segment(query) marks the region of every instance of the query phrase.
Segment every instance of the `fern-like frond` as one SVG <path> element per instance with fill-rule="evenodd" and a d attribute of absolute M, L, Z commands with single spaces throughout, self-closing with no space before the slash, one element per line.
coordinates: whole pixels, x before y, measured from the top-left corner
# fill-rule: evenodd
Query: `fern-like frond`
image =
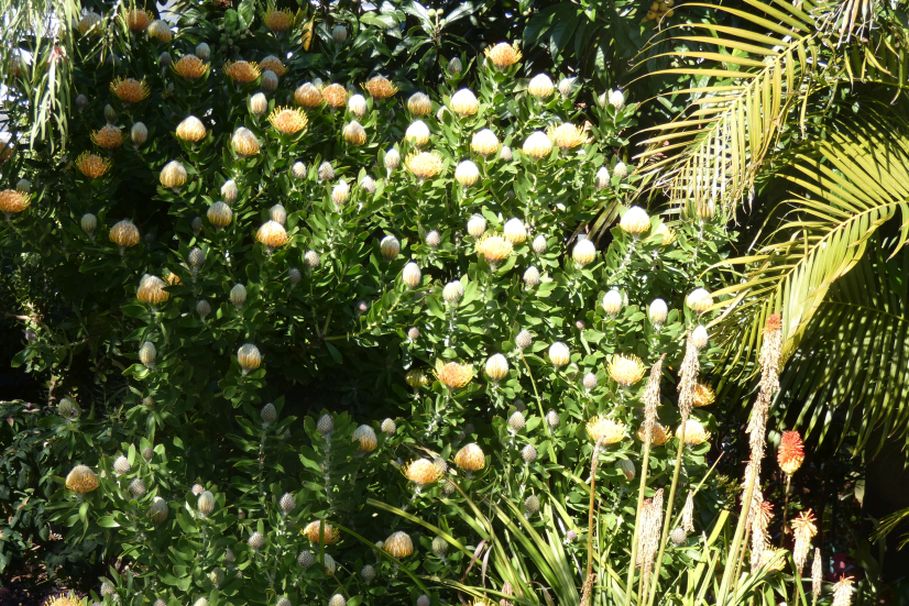
<path fill-rule="evenodd" d="M 771 313 L 782 313 L 785 357 L 792 353 L 832 284 L 852 269 L 865 253 L 869 240 L 887 222 L 897 220 L 898 234 L 890 243 L 890 254 L 896 254 L 906 243 L 909 236 L 909 126 L 899 122 L 876 121 L 867 115 L 866 122 L 854 126 L 839 124 L 813 154 L 797 154 L 788 178 L 797 195 L 786 204 L 789 210 L 782 222 L 752 254 L 728 260 L 724 265 L 745 270 L 744 279 L 715 293 L 720 305 L 726 308 L 720 319 L 736 332 L 733 359 L 757 352 L 764 322 Z"/>

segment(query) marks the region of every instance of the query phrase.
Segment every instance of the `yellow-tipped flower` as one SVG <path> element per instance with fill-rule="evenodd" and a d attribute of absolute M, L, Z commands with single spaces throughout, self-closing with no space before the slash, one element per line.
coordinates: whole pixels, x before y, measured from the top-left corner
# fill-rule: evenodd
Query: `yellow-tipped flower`
<path fill-rule="evenodd" d="M 685 444 L 695 446 L 705 443 L 709 438 L 709 434 L 703 424 L 698 419 L 690 418 L 684 423 L 684 440 Z M 676 430 L 676 437 L 682 438 L 683 427 L 680 425 Z"/>
<path fill-rule="evenodd" d="M 615 444 L 623 440 L 626 435 L 626 424 L 598 415 L 589 420 L 586 425 L 586 430 L 589 438 L 594 442 L 603 445 L 610 445 Z"/>
<path fill-rule="evenodd" d="M 353 120 L 346 124 L 342 130 L 342 136 L 346 142 L 356 146 L 364 145 L 367 140 L 367 134 L 365 129 L 357 120 Z"/>
<path fill-rule="evenodd" d="M 178 124 L 175 134 L 178 139 L 188 142 L 198 142 L 205 138 L 207 134 L 207 130 L 203 123 L 199 119 L 194 116 L 188 116 Z"/>
<path fill-rule="evenodd" d="M 171 42 L 173 38 L 173 33 L 168 23 L 161 19 L 157 19 L 151 22 L 147 29 L 147 34 L 149 38 L 166 44 Z"/>
<path fill-rule="evenodd" d="M 405 131 L 404 138 L 407 141 L 418 147 L 425 145 L 429 142 L 431 134 L 429 127 L 421 120 L 416 120 L 409 125 Z"/>
<path fill-rule="evenodd" d="M 496 264 L 508 258 L 513 253 L 513 246 L 511 242 L 502 236 L 494 234 L 487 234 L 478 241 L 476 245 L 476 250 L 489 264 Z"/>
<path fill-rule="evenodd" d="M 261 71 L 256 63 L 244 60 L 229 61 L 224 64 L 222 68 L 223 73 L 232 81 L 239 84 L 247 84 L 253 82 L 259 78 Z"/>
<path fill-rule="evenodd" d="M 798 431 L 784 431 L 778 449 L 777 458 L 780 468 L 785 474 L 790 475 L 794 474 L 801 466 L 805 459 L 804 444 Z"/>
<path fill-rule="evenodd" d="M 275 107 L 268 119 L 274 129 L 283 134 L 288 135 L 295 135 L 305 130 L 308 124 L 308 120 L 305 113 L 298 109 L 286 107 Z"/>
<path fill-rule="evenodd" d="M 0 190 L 0 212 L 4 213 L 8 215 L 17 214 L 27 209 L 30 203 L 30 198 L 28 193 L 10 189 Z"/>
<path fill-rule="evenodd" d="M 698 383 L 694 385 L 693 394 L 694 399 L 693 402 L 693 407 L 705 407 L 711 405 L 715 400 L 715 393 L 712 387 L 706 384 Z"/>
<path fill-rule="evenodd" d="M 557 126 L 551 127 L 548 132 L 548 136 L 559 148 L 567 150 L 576 148 L 587 142 L 588 139 L 584 131 L 572 123 L 564 123 Z"/>
<path fill-rule="evenodd" d="M 404 474 L 407 479 L 420 486 L 426 486 L 437 482 L 442 475 L 442 471 L 437 464 L 426 458 L 419 458 L 407 464 L 404 468 Z"/>
<path fill-rule="evenodd" d="M 126 220 L 121 220 L 112 227 L 109 232 L 109 240 L 120 248 L 128 248 L 138 245 L 140 238 L 140 234 L 138 228 L 134 225 L 132 221 Z"/>
<path fill-rule="evenodd" d="M 188 177 L 187 172 L 183 164 L 178 161 L 174 160 L 163 167 L 159 175 L 159 181 L 162 186 L 173 189 L 177 189 L 183 186 L 186 182 Z"/>
<path fill-rule="evenodd" d="M 500 353 L 496 353 L 489 357 L 485 364 L 485 374 L 492 382 L 497 382 L 503 379 L 508 375 L 509 369 L 509 365 L 506 357 Z"/>
<path fill-rule="evenodd" d="M 346 107 L 348 96 L 347 90 L 341 85 L 336 83 L 332 83 L 322 89 L 321 94 L 322 100 L 329 106 L 333 108 L 338 109 Z"/>
<path fill-rule="evenodd" d="M 415 116 L 420 117 L 428 115 L 432 110 L 432 103 L 430 98 L 424 93 L 420 92 L 416 92 L 408 98 L 407 105 L 408 111 Z"/>
<path fill-rule="evenodd" d="M 299 105 L 305 108 L 311 108 L 318 107 L 322 102 L 322 92 L 313 84 L 308 82 L 299 86 L 294 93 L 294 102 Z"/>
<path fill-rule="evenodd" d="M 231 146 L 237 155 L 244 157 L 250 157 L 259 154 L 261 147 L 258 139 L 252 131 L 244 127 L 239 127 L 234 132 L 231 138 Z"/>
<path fill-rule="evenodd" d="M 499 69 L 504 69 L 512 66 L 518 62 L 523 57 L 518 47 L 517 43 L 510 44 L 502 42 L 485 49 L 485 55 L 488 60 Z"/>
<path fill-rule="evenodd" d="M 109 84 L 110 91 L 120 100 L 125 103 L 138 103 L 148 98 L 150 94 L 150 89 L 145 80 L 137 80 L 133 78 L 117 78 Z"/>
<path fill-rule="evenodd" d="M 111 161 L 94 153 L 84 152 L 77 157 L 75 162 L 77 169 L 86 177 L 90 179 L 96 179 L 101 177 L 107 173 L 111 166 Z"/>
<path fill-rule="evenodd" d="M 98 477 L 92 469 L 82 464 L 74 466 L 65 478 L 65 485 L 67 489 L 80 494 L 87 494 L 97 489 L 99 485 L 99 481 Z"/>
<path fill-rule="evenodd" d="M 142 303 L 153 305 L 159 305 L 167 301 L 170 295 L 166 289 L 166 283 L 160 278 L 156 276 L 148 274 L 144 274 L 141 279 L 137 292 L 136 299 Z"/>
<path fill-rule="evenodd" d="M 690 309 L 698 313 L 702 313 L 708 310 L 713 304 L 713 299 L 711 294 L 705 288 L 697 288 L 689 293 L 686 297 L 685 302 Z"/>
<path fill-rule="evenodd" d="M 611 378 L 621 386 L 628 387 L 638 383 L 644 376 L 646 369 L 640 358 L 634 355 L 628 355 L 614 354 L 610 359 L 608 366 L 608 372 Z"/>
<path fill-rule="evenodd" d="M 65 594 L 61 594 L 48 598 L 46 601 L 42 603 L 42 606 L 85 606 L 87 602 L 85 598 L 79 598 L 73 591 Z"/>
<path fill-rule="evenodd" d="M 307 524 L 301 532 L 310 542 L 318 544 L 329 545 L 337 542 L 340 538 L 340 534 L 339 530 L 327 522 L 316 520 Z"/>
<path fill-rule="evenodd" d="M 154 17 L 147 10 L 141 9 L 133 9 L 126 12 L 125 15 L 126 22 L 129 29 L 134 32 L 138 32 L 145 31 Z"/>
<path fill-rule="evenodd" d="M 479 445 L 475 443 L 469 443 L 461 448 L 456 454 L 454 458 L 455 464 L 461 469 L 468 472 L 474 472 L 482 470 L 486 464 L 485 454 Z"/>
<path fill-rule="evenodd" d="M 210 206 L 206 214 L 207 218 L 212 225 L 219 228 L 227 227 L 232 221 L 232 211 L 229 205 L 222 201 L 217 201 Z"/>
<path fill-rule="evenodd" d="M 541 159 L 548 156 L 552 150 L 553 144 L 547 134 L 541 131 L 536 131 L 530 134 L 523 144 L 522 149 L 524 154 L 534 159 Z"/>
<path fill-rule="evenodd" d="M 637 206 L 633 206 L 624 212 L 620 220 L 620 229 L 634 236 L 638 236 L 650 230 L 650 218 L 644 209 Z"/>
<path fill-rule="evenodd" d="M 270 249 L 275 249 L 286 244 L 289 238 L 285 228 L 279 223 L 270 219 L 260 227 L 256 234 L 256 240 Z"/>
<path fill-rule="evenodd" d="M 397 559 L 405 558 L 413 554 L 414 548 L 411 537 L 406 532 L 398 531 L 393 533 L 384 541 L 383 548 L 386 553 Z"/>
<path fill-rule="evenodd" d="M 451 97 L 448 106 L 453 112 L 463 117 L 475 115 L 479 109 L 479 102 L 473 92 L 465 88 L 457 91 Z"/>
<path fill-rule="evenodd" d="M 433 178 L 440 174 L 443 168 L 443 161 L 441 156 L 436 152 L 421 152 L 409 154 L 405 161 L 405 164 L 408 170 L 415 176 L 422 180 Z"/>
<path fill-rule="evenodd" d="M 487 128 L 477 132 L 472 136 L 471 143 L 471 150 L 483 156 L 489 156 L 498 152 L 500 148 L 500 143 L 494 132 Z"/>
<path fill-rule="evenodd" d="M 286 74 L 287 69 L 283 62 L 277 57 L 273 55 L 269 55 L 258 62 L 259 69 L 263 71 L 269 70 L 280 77 Z"/>
<path fill-rule="evenodd" d="M 185 79 L 193 80 L 201 78 L 208 73 L 209 65 L 197 56 L 193 54 L 181 56 L 172 66 L 173 71 L 179 76 Z"/>
<path fill-rule="evenodd" d="M 99 147 L 106 149 L 115 149 L 122 146 L 124 139 L 122 131 L 119 127 L 111 124 L 107 124 L 100 129 L 93 131 L 90 136 L 93 143 Z"/>
<path fill-rule="evenodd" d="M 393 83 L 383 76 L 379 75 L 369 79 L 363 86 L 366 91 L 375 99 L 386 99 L 396 94 L 398 89 Z"/>
<path fill-rule="evenodd" d="M 460 389 L 469 384 L 475 375 L 475 371 L 473 366 L 469 364 L 463 364 L 456 362 L 450 362 L 444 363 L 440 360 L 436 361 L 435 373 L 439 381 L 449 389 Z"/>
<path fill-rule="evenodd" d="M 263 21 L 266 27 L 271 31 L 275 33 L 285 32 L 292 28 L 294 24 L 294 14 L 290 10 L 280 9 L 269 9 L 263 17 Z"/>
<path fill-rule="evenodd" d="M 551 79 L 545 74 L 538 74 L 529 81 L 527 89 L 529 94 L 538 98 L 546 98 L 550 96 L 554 93 L 555 87 Z"/>
<path fill-rule="evenodd" d="M 651 444 L 654 446 L 661 446 L 667 443 L 671 438 L 671 433 L 666 427 L 659 423 L 654 423 L 654 424 L 651 434 Z M 637 438 L 643 442 L 645 438 L 645 429 L 642 424 L 637 431 Z"/>

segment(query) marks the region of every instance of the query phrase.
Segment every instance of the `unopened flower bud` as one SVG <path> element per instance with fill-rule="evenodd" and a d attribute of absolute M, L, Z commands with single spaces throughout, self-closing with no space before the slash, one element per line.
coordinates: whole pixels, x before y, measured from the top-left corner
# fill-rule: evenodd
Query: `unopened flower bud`
<path fill-rule="evenodd" d="M 614 316 L 618 314 L 622 309 L 625 302 L 624 297 L 618 289 L 612 288 L 603 297 L 601 304 L 602 307 L 607 314 Z"/>
<path fill-rule="evenodd" d="M 289 514 L 294 510 L 296 506 L 296 502 L 294 496 L 290 493 L 285 493 L 281 498 L 279 502 L 279 506 L 281 510 L 284 514 Z"/>
<path fill-rule="evenodd" d="M 648 316 L 650 321 L 654 326 L 659 327 L 666 321 L 668 314 L 668 308 L 666 302 L 659 298 L 653 300 L 649 307 Z"/>
<path fill-rule="evenodd" d="M 84 232 L 89 235 L 93 234 L 97 226 L 97 219 L 95 215 L 90 213 L 86 213 L 81 217 L 80 221 L 80 225 Z"/>
<path fill-rule="evenodd" d="M 582 383 L 585 389 L 589 391 L 594 389 L 597 385 L 598 381 L 596 376 L 594 373 L 588 372 L 583 376 Z"/>
<path fill-rule="evenodd" d="M 367 583 L 371 583 L 375 579 L 376 573 L 375 569 L 372 565 L 366 564 L 361 569 L 359 574 L 363 581 Z"/>
<path fill-rule="evenodd" d="M 203 321 L 205 320 L 212 310 L 211 306 L 206 299 L 202 299 L 197 302 L 196 307 L 196 312 Z"/>
<path fill-rule="evenodd" d="M 708 344 L 709 337 L 707 329 L 702 325 L 698 325 L 692 332 L 690 338 L 695 348 L 699 350 L 704 348 Z"/>
<path fill-rule="evenodd" d="M 238 199 L 238 187 L 236 183 L 232 178 L 223 184 L 220 190 L 221 196 L 226 203 L 233 204 Z"/>
<path fill-rule="evenodd" d="M 598 170 L 595 177 L 595 181 L 597 189 L 603 189 L 609 186 L 610 182 L 610 174 L 608 168 L 605 166 L 601 166 Z"/>
<path fill-rule="evenodd" d="M 402 280 L 404 284 L 410 288 L 415 288 L 420 284 L 422 276 L 419 266 L 415 262 L 410 262 L 402 269 Z"/>
<path fill-rule="evenodd" d="M 147 490 L 144 482 L 140 478 L 136 478 L 129 485 L 128 489 L 131 495 L 135 498 L 140 498 L 145 495 Z"/>
<path fill-rule="evenodd" d="M 467 230 L 468 234 L 476 238 L 484 234 L 487 226 L 486 219 L 481 215 L 475 214 L 470 217 L 467 223 Z"/>
<path fill-rule="evenodd" d="M 534 266 L 530 266 L 523 274 L 523 280 L 525 284 L 528 288 L 532 288 L 536 286 L 540 283 L 541 279 L 540 273 L 538 269 Z"/>
<path fill-rule="evenodd" d="M 385 418 L 382 422 L 380 427 L 381 431 L 387 435 L 394 435 L 396 431 L 396 424 L 394 420 L 390 418 Z"/>
<path fill-rule="evenodd" d="M 201 42 L 195 47 L 194 54 L 200 59 L 206 61 L 210 58 L 211 52 L 210 46 L 205 42 Z"/>
<path fill-rule="evenodd" d="M 389 173 L 395 170 L 400 164 L 401 159 L 400 154 L 396 149 L 392 148 L 387 151 L 384 157 L 384 165 Z"/>
<path fill-rule="evenodd" d="M 444 302 L 452 306 L 457 306 L 464 294 L 464 289 L 462 284 L 459 280 L 455 280 L 445 285 L 442 293 Z"/>
<path fill-rule="evenodd" d="M 535 515 L 539 511 L 540 507 L 540 499 L 535 495 L 531 495 L 526 498 L 524 502 L 524 508 L 525 514 L 529 517 Z"/>
<path fill-rule="evenodd" d="M 298 284 L 302 279 L 302 275 L 299 269 L 295 267 L 293 267 L 288 270 L 288 279 L 293 287 Z"/>
<path fill-rule="evenodd" d="M 244 285 L 237 283 L 231 289 L 229 295 L 229 299 L 232 304 L 237 307 L 241 307 L 245 304 L 247 297 L 247 290 Z"/>
<path fill-rule="evenodd" d="M 269 425 L 273 423 L 277 420 L 277 411 L 275 405 L 272 403 L 266 403 L 260 411 L 260 417 L 264 425 Z"/>
<path fill-rule="evenodd" d="M 322 435 L 326 435 L 332 432 L 334 428 L 334 423 L 332 417 L 328 414 L 323 414 L 319 419 L 317 423 L 317 429 Z"/>
<path fill-rule="evenodd" d="M 522 448 L 521 453 L 522 460 L 527 464 L 533 463 L 537 458 L 538 454 L 536 449 L 532 444 L 527 444 Z"/>
<path fill-rule="evenodd" d="M 608 96 L 608 102 L 616 111 L 620 110 L 624 107 L 625 103 L 625 99 L 624 95 L 621 90 L 615 89 L 609 91 Z"/>
<path fill-rule="evenodd" d="M 131 465 L 127 457 L 120 455 L 115 460 L 113 464 L 113 469 L 115 474 L 119 476 L 128 473 L 131 469 Z"/>
<path fill-rule="evenodd" d="M 515 344 L 518 349 L 524 350 L 532 344 L 532 335 L 527 329 L 523 329 L 515 336 Z"/>
<path fill-rule="evenodd" d="M 507 376 L 509 369 L 508 362 L 504 355 L 497 353 L 489 357 L 486 362 L 484 370 L 487 377 L 493 382 L 497 382 L 503 379 Z"/>
<path fill-rule="evenodd" d="M 507 422 L 510 430 L 515 432 L 519 432 L 524 429 L 526 424 L 526 420 L 524 414 L 519 411 L 514 411 L 510 416 Z"/>
<path fill-rule="evenodd" d="M 330 163 L 324 160 L 319 166 L 317 170 L 318 177 L 320 181 L 328 181 L 333 179 L 335 175 L 334 169 Z"/>
<path fill-rule="evenodd" d="M 252 533 L 247 541 L 248 546 L 253 550 L 257 551 L 264 547 L 266 540 L 265 535 L 260 532 L 256 531 Z"/>
<path fill-rule="evenodd" d="M 292 165 L 291 172 L 294 177 L 301 180 L 307 176 L 307 170 L 305 165 L 303 162 L 297 161 Z"/>
<path fill-rule="evenodd" d="M 364 175 L 364 177 L 360 180 L 359 184 L 360 188 L 370 194 L 374 194 L 376 190 L 376 183 L 374 179 L 368 175 Z"/>
<path fill-rule="evenodd" d="M 316 251 L 312 250 L 308 250 L 304 255 L 304 261 L 306 265 L 309 269 L 313 269 L 317 268 L 320 264 L 320 257 Z"/>
<path fill-rule="evenodd" d="M 151 341 L 144 341 L 139 349 L 139 359 L 142 364 L 150 368 L 154 366 L 156 361 L 157 353 L 155 346 Z"/>
<path fill-rule="evenodd" d="M 331 32 L 332 38 L 334 42 L 340 44 L 346 41 L 348 37 L 348 32 L 346 26 L 339 24 L 333 26 Z"/>
<path fill-rule="evenodd" d="M 433 538 L 431 550 L 438 557 L 443 557 L 447 554 L 448 548 L 448 544 L 446 540 L 440 536 L 437 536 Z"/>
<path fill-rule="evenodd" d="M 386 235 L 380 242 L 380 251 L 383 257 L 388 260 L 392 260 L 396 258 L 400 252 L 400 242 L 394 235 Z"/>
<path fill-rule="evenodd" d="M 255 115 L 260 116 L 266 113 L 268 109 L 268 101 L 264 93 L 259 92 L 253 95 L 249 98 L 248 105 L 249 112 Z"/>
<path fill-rule="evenodd" d="M 463 68 L 462 63 L 458 57 L 454 57 L 449 60 L 448 66 L 448 72 L 454 75 L 460 74 Z"/>
<path fill-rule="evenodd" d="M 152 522 L 156 524 L 160 524 L 166 520 L 169 512 L 169 509 L 166 501 L 163 498 L 155 496 L 148 510 L 148 515 Z"/>
<path fill-rule="evenodd" d="M 207 516 L 213 512 L 215 505 L 215 499 L 213 494 L 209 491 L 204 491 L 198 496 L 197 503 L 197 508 L 200 514 Z"/>
<path fill-rule="evenodd" d="M 555 410 L 551 410 L 547 412 L 546 417 L 547 424 L 552 428 L 554 428 L 558 426 L 560 422 L 560 419 L 558 414 Z"/>

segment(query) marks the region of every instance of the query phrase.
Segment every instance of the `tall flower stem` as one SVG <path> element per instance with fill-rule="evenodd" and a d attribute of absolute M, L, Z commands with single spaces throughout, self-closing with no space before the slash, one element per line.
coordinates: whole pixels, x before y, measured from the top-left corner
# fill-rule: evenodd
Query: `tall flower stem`
<path fill-rule="evenodd" d="M 587 564 L 582 593 L 581 606 L 590 606 L 592 599 L 593 555 L 593 542 L 595 514 L 596 476 L 600 447 L 600 440 L 596 441 L 591 458 L 590 475 L 590 491 L 588 511 L 587 554 Z"/>

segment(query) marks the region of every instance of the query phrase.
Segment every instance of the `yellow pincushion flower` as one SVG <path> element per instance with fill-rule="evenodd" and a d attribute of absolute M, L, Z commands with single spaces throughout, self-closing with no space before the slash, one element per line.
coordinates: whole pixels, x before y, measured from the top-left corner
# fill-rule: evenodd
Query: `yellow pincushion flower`
<path fill-rule="evenodd" d="M 632 386 L 642 379 L 646 370 L 644 365 L 640 359 L 634 355 L 624 355 L 616 354 L 611 356 L 608 366 L 608 372 L 611 378 L 620 385 L 626 387 Z"/>
<path fill-rule="evenodd" d="M 66 594 L 61 594 L 48 598 L 44 603 L 43 601 L 42 606 L 85 606 L 86 602 L 86 598 L 79 598 L 73 591 Z"/>
<path fill-rule="evenodd" d="M 432 178 L 436 176 L 442 171 L 443 163 L 441 156 L 436 152 L 421 152 L 409 154 L 405 161 L 405 165 L 410 172 L 417 177 L 424 180 Z"/>
<path fill-rule="evenodd" d="M 291 11 L 284 9 L 269 9 L 263 17 L 263 22 L 268 29 L 275 33 L 285 32 L 292 28 L 294 24 L 294 15 Z"/>
<path fill-rule="evenodd" d="M 110 241 L 122 249 L 132 247 L 138 245 L 140 240 L 140 234 L 138 229 L 132 221 L 125 219 L 116 223 L 109 231 L 109 237 Z"/>
<path fill-rule="evenodd" d="M 499 235 L 493 234 L 488 234 L 476 243 L 476 251 L 489 263 L 494 264 L 502 261 L 508 258 L 513 252 L 513 245 L 509 240 Z"/>
<path fill-rule="evenodd" d="M 473 472 L 482 470 L 485 466 L 486 462 L 484 453 L 480 446 L 475 443 L 469 443 L 460 449 L 454 457 L 454 461 L 457 466 L 464 471 Z"/>
<path fill-rule="evenodd" d="M 133 9 L 126 12 L 125 17 L 128 27 L 131 31 L 138 32 L 144 31 L 152 20 L 153 16 L 146 10 L 142 9 Z"/>
<path fill-rule="evenodd" d="M 710 386 L 702 383 L 697 383 L 694 388 L 693 392 L 694 398 L 693 405 L 696 407 L 703 407 L 708 406 L 715 401 L 715 392 Z"/>
<path fill-rule="evenodd" d="M 247 84 L 253 82 L 260 77 L 261 71 L 259 67 L 256 63 L 242 60 L 236 61 L 229 61 L 225 63 L 222 69 L 223 73 L 231 80 L 236 83 L 243 84 Z"/>
<path fill-rule="evenodd" d="M 311 108 L 318 107 L 322 102 L 322 92 L 314 84 L 307 82 L 298 87 L 294 93 L 294 100 L 296 104 L 306 108 Z"/>
<path fill-rule="evenodd" d="M 424 486 L 432 484 L 439 480 L 443 472 L 436 463 L 425 458 L 419 458 L 407 464 L 404 469 L 404 474 L 407 479 L 420 486 Z"/>
<path fill-rule="evenodd" d="M 703 424 L 698 419 L 690 418 L 684 423 L 684 428 L 680 425 L 676 430 L 677 437 L 681 438 L 684 429 L 684 443 L 690 445 L 700 445 L 706 442 L 709 438 L 709 434 Z"/>
<path fill-rule="evenodd" d="M 279 58 L 273 55 L 269 55 L 258 62 L 258 66 L 262 71 L 269 70 L 276 74 L 278 77 L 285 75 L 287 68 Z"/>
<path fill-rule="evenodd" d="M 158 305 L 167 301 L 170 295 L 166 288 L 166 284 L 161 278 L 146 273 L 141 279 L 137 292 L 137 299 L 142 303 L 153 305 Z"/>
<path fill-rule="evenodd" d="M 86 494 L 97 489 L 99 485 L 99 480 L 94 471 L 87 466 L 83 465 L 76 465 L 67 475 L 65 481 L 65 485 L 67 489 L 80 494 Z"/>
<path fill-rule="evenodd" d="M 587 142 L 588 139 L 584 131 L 572 123 L 564 123 L 557 126 L 550 127 L 547 134 L 552 141 L 561 149 L 573 149 Z"/>
<path fill-rule="evenodd" d="M 238 127 L 234 132 L 230 141 L 232 149 L 240 156 L 245 157 L 250 157 L 259 154 L 261 147 L 258 139 L 252 131 L 244 127 Z"/>
<path fill-rule="evenodd" d="M 8 215 L 16 214 L 22 212 L 29 206 L 30 202 L 28 193 L 10 189 L 5 190 L 0 190 L 0 211 Z"/>
<path fill-rule="evenodd" d="M 193 80 L 200 78 L 206 74 L 210 66 L 197 56 L 191 54 L 182 56 L 173 64 L 172 68 L 177 75 L 183 78 Z"/>
<path fill-rule="evenodd" d="M 256 239 L 268 248 L 273 249 L 280 247 L 286 244 L 289 238 L 287 233 L 283 226 L 275 221 L 269 220 L 260 227 L 256 234 Z"/>
<path fill-rule="evenodd" d="M 442 363 L 440 359 L 436 364 L 435 372 L 438 379 L 441 383 L 450 389 L 459 389 L 464 387 L 471 382 L 475 374 L 473 366 L 468 364 L 462 364 L 455 362 Z"/>
<path fill-rule="evenodd" d="M 180 122 L 175 130 L 175 134 L 179 140 L 190 142 L 198 142 L 205 138 L 207 134 L 207 129 L 199 119 L 194 116 L 189 116 Z"/>
<path fill-rule="evenodd" d="M 100 129 L 93 131 L 90 136 L 93 143 L 98 146 L 104 149 L 116 149 L 123 145 L 123 134 L 120 128 L 111 124 L 107 124 Z"/>
<path fill-rule="evenodd" d="M 386 99 L 396 94 L 398 89 L 393 83 L 383 76 L 375 76 L 363 84 L 364 89 L 375 99 Z"/>
<path fill-rule="evenodd" d="M 298 109 L 286 107 L 275 107 L 268 119 L 274 128 L 279 132 L 286 135 L 294 135 L 305 130 L 308 124 L 308 120 L 304 112 Z"/>
<path fill-rule="evenodd" d="M 487 59 L 493 63 L 497 68 L 504 69 L 510 67 L 520 61 L 522 55 L 518 47 L 517 43 L 510 44 L 502 42 L 486 48 L 484 52 Z"/>
<path fill-rule="evenodd" d="M 340 537 L 340 532 L 329 523 L 317 520 L 307 524 L 301 532 L 310 542 L 328 545 L 337 542 Z"/>
<path fill-rule="evenodd" d="M 671 437 L 671 433 L 666 427 L 659 423 L 655 423 L 651 433 L 651 444 L 654 446 L 661 446 L 667 443 Z M 643 442 L 645 438 L 644 426 L 642 424 L 637 431 L 637 438 Z"/>
<path fill-rule="evenodd" d="M 398 559 L 410 556 L 414 550 L 412 539 L 406 532 L 398 531 L 391 534 L 383 543 L 383 549 L 391 556 Z"/>
<path fill-rule="evenodd" d="M 346 107 L 348 95 L 347 91 L 341 84 L 333 83 L 322 89 L 321 94 L 322 100 L 331 107 L 336 109 Z"/>
<path fill-rule="evenodd" d="M 84 152 L 77 157 L 75 162 L 77 169 L 85 176 L 90 179 L 95 179 L 99 178 L 107 173 L 111 166 L 111 162 L 107 159 L 95 154 L 88 152 Z"/>
<path fill-rule="evenodd" d="M 110 83 L 109 89 L 117 98 L 125 103 L 138 103 L 148 98 L 150 91 L 148 84 L 144 80 L 137 80 L 133 78 L 117 78 Z"/>
<path fill-rule="evenodd" d="M 589 437 L 593 442 L 605 445 L 610 445 L 615 444 L 623 440 L 626 434 L 626 427 L 623 423 L 598 415 L 589 420 L 586 425 L 586 430 Z"/>

